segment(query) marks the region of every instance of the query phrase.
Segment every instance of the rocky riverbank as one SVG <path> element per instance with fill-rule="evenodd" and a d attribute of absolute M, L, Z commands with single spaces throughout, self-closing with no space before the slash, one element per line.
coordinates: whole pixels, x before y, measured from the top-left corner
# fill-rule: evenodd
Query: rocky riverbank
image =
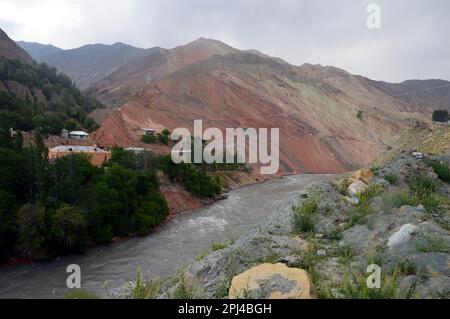
<path fill-rule="evenodd" d="M 336 182 L 320 182 L 305 190 L 300 191 L 250 232 L 235 242 L 213 247 L 214 252 L 203 257 L 163 283 L 154 296 L 161 298 L 192 297 L 215 298 L 240 297 L 245 298 L 292 297 L 314 298 L 448 298 L 450 289 L 449 251 L 450 247 L 450 186 L 440 179 L 446 179 L 442 170 L 432 169 L 429 162 L 415 160 L 406 153 L 382 168 L 358 173 Z M 368 265 L 378 265 L 381 270 L 380 288 L 371 289 L 366 285 Z M 304 271 L 304 275 L 295 277 L 296 269 Z M 237 278 L 244 273 L 248 281 Z M 449 167 L 447 162 L 440 167 Z"/>

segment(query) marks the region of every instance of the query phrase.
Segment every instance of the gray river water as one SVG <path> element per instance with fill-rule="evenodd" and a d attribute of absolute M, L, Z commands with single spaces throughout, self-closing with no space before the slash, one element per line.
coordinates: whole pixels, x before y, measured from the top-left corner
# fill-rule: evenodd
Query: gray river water
<path fill-rule="evenodd" d="M 250 185 L 231 191 L 228 199 L 216 203 L 178 216 L 148 237 L 134 239 L 102 247 L 93 248 L 83 255 L 67 256 L 51 262 L 20 266 L 0 267 L 0 298 L 59 298 L 66 292 L 67 266 L 74 263 L 81 267 L 82 288 L 102 295 L 106 293 L 104 281 L 108 281 L 108 291 L 117 291 L 133 278 L 138 268 L 149 278 L 170 276 L 174 274 L 179 267 L 191 263 L 205 249 L 210 248 L 213 242 L 219 243 L 234 239 L 244 234 L 277 208 L 284 201 L 301 189 L 316 181 L 331 179 L 333 175 L 296 175 L 259 184 Z"/>

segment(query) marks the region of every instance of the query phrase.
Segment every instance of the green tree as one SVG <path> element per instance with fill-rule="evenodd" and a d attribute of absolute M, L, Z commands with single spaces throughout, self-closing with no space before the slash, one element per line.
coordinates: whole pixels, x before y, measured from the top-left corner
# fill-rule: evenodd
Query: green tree
<path fill-rule="evenodd" d="M 21 207 L 18 213 L 18 219 L 19 245 L 22 255 L 27 257 L 36 258 L 37 256 L 41 257 L 45 254 L 46 248 L 47 232 L 46 215 L 45 208 L 28 204 Z"/>
<path fill-rule="evenodd" d="M 447 110 L 435 110 L 433 113 L 432 117 L 433 121 L 438 122 L 447 122 L 449 119 L 449 114 Z"/>
<path fill-rule="evenodd" d="M 58 254 L 69 252 L 81 252 L 87 247 L 87 227 L 84 215 L 79 209 L 68 205 L 63 205 L 51 218 L 51 222 L 50 237 L 55 250 Z"/>

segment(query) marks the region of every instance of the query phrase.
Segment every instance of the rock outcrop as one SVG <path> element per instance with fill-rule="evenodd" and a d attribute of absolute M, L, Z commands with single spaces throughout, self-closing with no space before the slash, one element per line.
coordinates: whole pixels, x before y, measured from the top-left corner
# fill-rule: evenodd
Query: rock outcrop
<path fill-rule="evenodd" d="M 371 196 L 365 195 L 359 204 L 348 203 L 342 191 L 332 182 L 320 182 L 308 189 L 300 191 L 253 230 L 229 246 L 213 253 L 187 267 L 184 271 L 186 280 L 200 291 L 202 297 L 209 298 L 242 297 L 247 278 L 251 289 L 244 297 L 281 297 L 288 282 L 271 276 L 282 268 L 306 269 L 319 298 L 449 298 L 450 280 L 449 258 L 450 254 L 450 216 L 448 208 L 450 185 L 436 179 L 431 180 L 435 187 L 435 193 L 416 201 L 414 193 L 407 194 L 407 189 L 413 187 L 417 176 L 427 176 L 432 171 L 425 161 L 418 161 L 405 154 L 376 172 L 369 186 L 377 185 L 378 192 L 371 191 Z M 293 206 L 301 206 L 309 201 L 316 201 L 318 210 L 313 213 L 314 231 L 302 233 L 295 225 Z M 381 289 L 372 290 L 366 287 L 367 267 L 375 263 L 381 267 L 382 279 Z M 388 174 L 396 175 L 398 180 L 392 184 L 379 182 Z M 160 298 L 168 297 L 166 292 L 177 288 L 168 282 Z M 237 290 L 237 295 L 230 290 L 230 286 Z M 283 263 L 285 267 L 272 265 Z"/>

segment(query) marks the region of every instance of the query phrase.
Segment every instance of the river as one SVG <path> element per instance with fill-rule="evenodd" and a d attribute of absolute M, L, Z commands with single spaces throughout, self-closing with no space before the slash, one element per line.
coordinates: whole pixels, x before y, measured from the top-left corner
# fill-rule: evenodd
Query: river
<path fill-rule="evenodd" d="M 220 243 L 235 239 L 244 234 L 296 192 L 316 181 L 332 179 L 333 175 L 297 175 L 247 186 L 231 191 L 228 199 L 213 204 L 178 216 L 149 236 L 142 238 L 136 238 L 106 246 L 93 248 L 83 255 L 66 256 L 55 261 L 21 266 L 9 266 L 0 268 L 0 298 L 60 298 L 66 292 L 67 266 L 73 263 L 81 267 L 82 288 L 102 295 L 106 294 L 105 281 L 108 282 L 108 290 L 114 292 L 120 291 L 126 283 L 133 279 L 138 268 L 149 278 L 172 276 L 179 267 L 193 262 L 202 251 L 211 247 L 212 242 Z"/>

